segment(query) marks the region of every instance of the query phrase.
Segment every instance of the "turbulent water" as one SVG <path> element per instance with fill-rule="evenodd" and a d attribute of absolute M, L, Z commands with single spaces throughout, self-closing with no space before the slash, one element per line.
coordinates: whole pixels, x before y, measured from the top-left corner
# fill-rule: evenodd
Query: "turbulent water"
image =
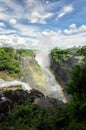
<path fill-rule="evenodd" d="M 45 51 L 41 52 L 43 51 L 38 51 L 36 57 L 36 59 L 41 67 L 42 67 L 44 74 L 45 72 L 46 78 L 46 87 L 48 94 L 47 92 L 48 96 L 59 99 L 60 100 L 64 102 L 66 102 L 66 99 L 62 90 L 62 88 L 55 79 L 54 75 L 50 72 L 49 67 L 49 62 L 48 53 L 45 53 Z"/>
<path fill-rule="evenodd" d="M 15 80 L 13 81 L 5 81 L 1 79 L 0 80 L 0 88 L 8 87 L 21 86 L 21 87 L 23 90 L 27 90 L 29 92 L 31 90 L 31 86 L 30 88 L 29 84 L 27 84 L 27 83 Z"/>

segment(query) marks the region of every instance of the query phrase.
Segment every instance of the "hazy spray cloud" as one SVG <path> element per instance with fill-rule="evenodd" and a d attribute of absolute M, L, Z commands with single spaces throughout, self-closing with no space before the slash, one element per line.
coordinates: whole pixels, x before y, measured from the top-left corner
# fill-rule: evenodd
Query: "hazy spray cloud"
<path fill-rule="evenodd" d="M 50 46 L 49 45 L 51 42 L 50 38 L 46 37 L 47 36 L 42 36 L 42 39 L 40 45 L 39 43 L 39 48 L 36 54 L 36 59 L 40 65 L 44 68 L 45 67 L 49 67 L 49 62 L 50 64 L 49 60 Z"/>

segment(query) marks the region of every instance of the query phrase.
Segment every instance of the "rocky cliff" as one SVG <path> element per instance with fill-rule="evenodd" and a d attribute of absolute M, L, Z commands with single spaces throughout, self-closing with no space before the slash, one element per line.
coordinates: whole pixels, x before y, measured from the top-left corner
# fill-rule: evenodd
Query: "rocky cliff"
<path fill-rule="evenodd" d="M 54 74 L 56 78 L 63 87 L 65 87 L 68 82 L 69 82 L 70 78 L 70 74 L 73 67 L 73 66 L 78 65 L 80 65 L 83 61 L 83 56 L 80 56 L 79 53 L 77 53 L 78 48 L 73 48 L 61 50 L 63 49 L 61 49 L 56 48 L 52 50 L 50 56 L 50 68 Z"/>
<path fill-rule="evenodd" d="M 20 60 L 21 65 L 21 69 L 22 69 L 24 73 L 21 79 L 23 81 L 27 83 L 33 88 L 42 92 L 46 95 L 46 89 L 45 91 L 46 84 L 45 86 L 46 82 L 46 78 L 45 75 L 42 70 L 40 66 L 38 64 L 35 59 L 35 57 L 21 57 Z"/>

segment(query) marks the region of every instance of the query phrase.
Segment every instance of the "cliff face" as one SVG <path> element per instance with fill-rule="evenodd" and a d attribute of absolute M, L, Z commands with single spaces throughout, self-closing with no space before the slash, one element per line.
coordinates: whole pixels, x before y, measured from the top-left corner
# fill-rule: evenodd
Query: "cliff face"
<path fill-rule="evenodd" d="M 69 49 L 65 50 L 60 50 L 56 48 L 57 49 L 55 49 L 51 51 L 51 53 L 50 57 L 51 55 L 50 60 L 50 68 L 54 74 L 56 78 L 63 87 L 65 87 L 65 85 L 69 82 L 70 78 L 70 73 L 73 67 L 73 66 L 81 64 L 82 62 L 83 57 L 80 57 L 79 53 L 78 55 L 76 51 L 77 50 L 73 50 L 73 48 L 68 50 Z M 74 53 L 72 52 L 74 51 Z"/>
<path fill-rule="evenodd" d="M 29 84 L 31 87 L 32 88 L 42 91 L 42 89 L 44 90 L 46 79 L 44 73 L 43 73 L 41 68 L 38 64 L 35 59 L 35 52 L 31 50 L 18 49 L 16 50 L 10 47 L 3 47 L 1 48 L 0 49 L 0 78 L 1 78 L 7 81 L 11 80 L 15 80 L 14 79 L 19 81 L 20 80 Z"/>
<path fill-rule="evenodd" d="M 35 57 L 22 57 L 20 58 L 21 66 L 22 71 L 23 69 L 24 74 L 21 79 L 23 81 L 29 83 L 30 86 L 35 89 L 42 91 L 44 89 L 46 80 L 44 73 L 43 73 L 41 68 L 38 64 L 35 59 Z"/>
<path fill-rule="evenodd" d="M 54 67 L 53 65 L 53 61 L 51 62 L 51 66 L 50 67 L 53 72 L 54 73 L 57 80 L 59 80 L 60 84 L 62 84 L 63 88 L 66 84 L 66 82 L 67 84 L 70 79 L 70 73 L 72 69 L 73 66 L 79 64 L 78 60 L 77 59 L 72 57 L 73 58 L 69 58 L 65 60 L 64 58 L 58 65 L 57 63 L 57 67 Z"/>

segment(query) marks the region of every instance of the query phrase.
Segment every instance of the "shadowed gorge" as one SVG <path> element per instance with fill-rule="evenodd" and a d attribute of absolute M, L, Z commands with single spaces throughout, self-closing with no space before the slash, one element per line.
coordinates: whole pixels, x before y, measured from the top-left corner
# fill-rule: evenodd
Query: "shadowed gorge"
<path fill-rule="evenodd" d="M 16 50 L 12 48 L 7 47 L 3 48 L 0 48 L 1 59 L 3 62 L 0 67 L 1 72 L 0 73 L 0 126 L 1 130 L 12 130 L 16 129 L 27 130 L 31 129 L 34 130 L 45 130 L 66 130 L 64 129 L 71 130 L 85 130 L 86 126 L 85 124 L 86 118 L 85 119 L 86 107 L 86 74 L 86 48 L 85 46 L 83 47 L 74 48 L 66 49 L 62 49 L 56 48 L 45 53 L 45 51 L 41 52 L 38 49 L 37 51 L 27 50 L 22 49 Z M 55 80 L 58 79 L 59 83 Z M 5 69 L 5 67 L 6 63 L 7 65 Z M 17 61 L 17 64 L 14 63 Z M 10 65 L 10 61 L 12 62 Z"/>

